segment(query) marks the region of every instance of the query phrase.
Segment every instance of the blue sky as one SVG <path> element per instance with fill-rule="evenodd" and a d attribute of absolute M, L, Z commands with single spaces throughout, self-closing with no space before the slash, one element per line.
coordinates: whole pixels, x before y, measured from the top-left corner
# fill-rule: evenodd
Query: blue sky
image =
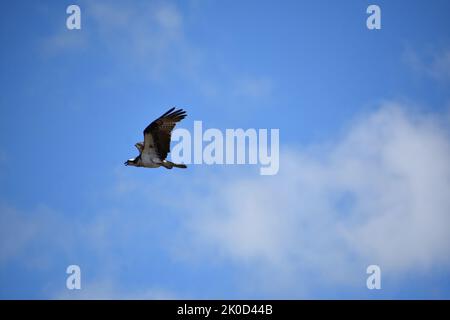
<path fill-rule="evenodd" d="M 17 1 L 2 5 L 0 79 L 0 297 L 4 299 L 103 298 L 321 298 L 449 298 L 450 193 L 450 95 L 450 4 L 446 1 L 203 1 L 75 1 L 81 8 L 82 30 L 66 30 L 67 1 Z M 186 170 L 141 169 L 122 166 L 125 160 L 136 155 L 134 147 L 146 125 L 173 105 L 185 108 L 189 115 L 179 126 L 192 131 L 194 119 L 211 128 L 280 128 L 280 173 L 275 176 L 260 176 L 257 166 L 222 166 L 192 165 Z M 65 289 L 67 265 L 78 264 L 82 271 L 82 289 L 76 292 Z M 365 268 L 371 264 L 381 265 L 382 290 L 367 290 Z M 373 3 L 381 6 L 382 30 L 366 29 L 366 8 Z"/>

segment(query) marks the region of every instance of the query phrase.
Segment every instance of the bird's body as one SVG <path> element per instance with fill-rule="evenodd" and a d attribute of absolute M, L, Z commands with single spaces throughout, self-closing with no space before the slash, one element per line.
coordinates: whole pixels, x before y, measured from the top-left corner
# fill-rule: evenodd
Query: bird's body
<path fill-rule="evenodd" d="M 139 151 L 139 155 L 135 158 L 127 160 L 124 164 L 138 167 L 155 168 L 162 166 L 168 169 L 172 169 L 173 167 L 182 168 L 186 168 L 186 165 L 182 164 L 176 164 L 170 161 L 166 160 L 167 155 L 170 151 L 170 145 L 171 133 L 177 123 L 186 117 L 186 112 L 181 109 L 176 110 L 172 108 L 150 124 L 144 131 L 144 141 L 136 143 L 135 146 Z"/>

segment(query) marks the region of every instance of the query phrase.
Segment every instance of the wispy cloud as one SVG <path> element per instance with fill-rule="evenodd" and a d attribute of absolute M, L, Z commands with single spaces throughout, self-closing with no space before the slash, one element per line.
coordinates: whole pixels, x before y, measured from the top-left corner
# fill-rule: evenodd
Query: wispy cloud
<path fill-rule="evenodd" d="M 268 97 L 271 95 L 273 88 L 273 84 L 269 77 L 255 77 L 257 76 L 247 77 L 243 76 L 237 79 L 234 93 L 239 97 L 245 97 L 255 99 L 260 99 Z"/>
<path fill-rule="evenodd" d="M 142 2 L 131 5 L 110 1 L 84 2 L 80 4 L 81 10 L 81 18 L 84 22 L 80 30 L 68 30 L 64 27 L 57 29 L 57 32 L 46 37 L 42 42 L 43 53 L 60 54 L 67 54 L 77 49 L 96 50 L 114 58 L 119 66 L 127 66 L 140 69 L 155 81 L 159 78 L 164 78 L 165 73 L 172 72 L 178 68 L 187 66 L 193 54 L 193 49 L 185 39 L 182 14 L 175 5 L 169 2 Z"/>
<path fill-rule="evenodd" d="M 42 41 L 41 48 L 42 52 L 49 57 L 52 57 L 63 52 L 79 52 L 80 50 L 84 50 L 88 42 L 88 35 L 79 31 L 70 31 L 62 29 L 57 33 L 49 36 Z"/>
<path fill-rule="evenodd" d="M 13 258 L 25 249 L 31 239 L 36 236 L 38 228 L 35 224 L 25 219 L 13 208 L 2 204 L 0 207 L 0 226 L 1 230 L 0 235 L 0 264 Z"/>
<path fill-rule="evenodd" d="M 167 290 L 156 288 L 151 288 L 144 290 L 138 290 L 134 291 L 129 289 L 120 288 L 115 282 L 110 280 L 100 280 L 89 283 L 85 283 L 80 290 L 72 290 L 64 289 L 55 295 L 51 297 L 52 299 L 67 300 L 114 300 L 118 299 L 125 300 L 156 300 L 177 299 L 177 296 Z"/>
<path fill-rule="evenodd" d="M 183 10 L 174 2 L 167 1 L 161 2 L 142 2 L 130 4 L 123 2 L 102 1 L 81 3 L 82 19 L 90 19 L 83 26 L 81 30 L 71 31 L 63 29 L 43 39 L 42 44 L 42 49 L 44 53 L 53 55 L 58 53 L 67 54 L 73 51 L 84 50 L 95 50 L 112 59 L 114 63 L 109 71 L 100 82 L 109 84 L 114 83 L 115 74 L 120 74 L 123 69 L 130 69 L 139 77 L 147 78 L 156 83 L 172 83 L 176 81 L 181 81 L 194 89 L 203 96 L 213 98 L 233 96 L 237 99 L 244 98 L 258 100 L 269 96 L 273 86 L 272 80 L 266 75 L 255 75 L 242 70 L 235 72 L 230 71 L 230 66 L 228 62 L 217 63 L 211 59 L 209 55 L 215 56 L 214 49 L 206 46 L 201 46 L 193 41 L 187 31 L 192 20 L 185 17 L 190 14 L 188 9 Z"/>
<path fill-rule="evenodd" d="M 3 202 L 0 205 L 0 267 L 8 264 L 13 261 L 18 262 L 23 266 L 31 268 L 44 269 L 55 263 L 54 258 L 54 254 L 59 254 L 61 259 L 67 258 L 70 254 L 70 250 L 77 241 L 83 238 L 85 234 L 82 228 L 78 229 L 71 219 L 62 215 L 58 212 L 47 206 L 41 205 L 26 210 L 18 208 Z M 47 250 L 42 250 L 42 248 L 47 248 Z"/>
<path fill-rule="evenodd" d="M 405 51 L 404 56 L 407 63 L 418 73 L 434 79 L 440 81 L 445 81 L 445 82 L 450 80 L 450 49 L 446 49 L 436 50 L 424 52 L 409 49 Z"/>
<path fill-rule="evenodd" d="M 95 38 L 108 52 L 124 65 L 128 65 L 140 69 L 155 81 L 168 80 L 167 75 L 183 71 L 191 64 L 195 54 L 193 48 L 186 39 L 184 32 L 182 15 L 176 6 L 168 2 L 155 3 L 157 2 L 144 3 L 138 6 L 129 6 L 125 4 L 102 2 L 96 2 L 87 4 L 87 9 L 91 13 L 96 25 L 97 34 Z"/>

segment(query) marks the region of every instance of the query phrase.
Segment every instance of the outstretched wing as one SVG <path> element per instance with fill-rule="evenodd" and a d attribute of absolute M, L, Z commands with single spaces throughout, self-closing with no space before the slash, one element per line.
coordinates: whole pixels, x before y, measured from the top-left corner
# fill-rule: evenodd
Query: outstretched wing
<path fill-rule="evenodd" d="M 173 107 L 145 128 L 144 132 L 144 150 L 154 149 L 162 161 L 165 159 L 170 151 L 170 147 L 171 133 L 177 123 L 186 117 L 186 112 L 182 109 L 175 110 L 175 107 Z"/>

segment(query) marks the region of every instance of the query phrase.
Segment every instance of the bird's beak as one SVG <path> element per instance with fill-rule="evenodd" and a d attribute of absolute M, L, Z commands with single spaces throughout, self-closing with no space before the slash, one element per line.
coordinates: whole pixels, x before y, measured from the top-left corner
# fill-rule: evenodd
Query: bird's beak
<path fill-rule="evenodd" d="M 127 161 L 123 164 L 126 166 L 128 166 L 128 161 Z"/>

